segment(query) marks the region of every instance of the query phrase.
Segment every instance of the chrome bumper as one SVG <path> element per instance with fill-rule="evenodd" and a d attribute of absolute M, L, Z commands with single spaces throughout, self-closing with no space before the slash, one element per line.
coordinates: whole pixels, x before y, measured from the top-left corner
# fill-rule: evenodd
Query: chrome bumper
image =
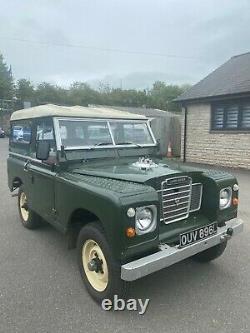
<path fill-rule="evenodd" d="M 121 279 L 128 281 L 132 281 L 172 265 L 207 249 L 228 240 L 233 236 L 243 231 L 243 221 L 237 218 L 226 222 L 226 225 L 222 227 L 218 227 L 216 234 L 210 237 L 188 246 L 184 248 L 180 248 L 176 246 L 171 247 L 166 244 L 159 245 L 159 252 L 153 254 L 128 263 L 121 266 Z"/>

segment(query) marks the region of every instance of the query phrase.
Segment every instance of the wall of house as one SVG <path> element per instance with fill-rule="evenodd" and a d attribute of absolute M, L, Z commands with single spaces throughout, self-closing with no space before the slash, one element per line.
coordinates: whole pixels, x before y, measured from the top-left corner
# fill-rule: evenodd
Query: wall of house
<path fill-rule="evenodd" d="M 210 126 L 211 108 L 210 104 L 194 104 L 188 106 L 187 126 L 186 157 L 186 161 L 200 163 L 226 166 L 230 167 L 250 169 L 250 132 L 246 133 L 227 133 L 219 132 L 221 133 L 210 132 Z M 184 111 L 183 109 L 182 134 L 182 148 L 181 155 L 183 159 L 184 125 Z"/>

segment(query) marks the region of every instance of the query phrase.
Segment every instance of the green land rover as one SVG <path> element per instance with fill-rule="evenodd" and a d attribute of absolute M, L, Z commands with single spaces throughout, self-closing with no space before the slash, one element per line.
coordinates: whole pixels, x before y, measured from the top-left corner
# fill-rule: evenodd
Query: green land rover
<path fill-rule="evenodd" d="M 243 229 L 243 222 L 237 218 L 238 196 L 239 187 L 235 178 L 230 174 L 220 171 L 196 169 L 180 163 L 161 159 L 159 155 L 159 145 L 156 141 L 146 117 L 106 108 L 75 107 L 65 107 L 53 105 L 44 105 L 18 111 L 12 113 L 8 165 L 8 180 L 10 191 L 18 190 L 18 208 L 23 226 L 30 229 L 36 228 L 46 221 L 66 235 L 69 248 L 77 247 L 77 258 L 82 279 L 88 291 L 95 300 L 100 301 L 105 298 L 111 298 L 115 295 L 125 296 L 129 282 L 169 266 L 189 257 L 201 262 L 207 262 L 220 256 L 226 248 L 227 241 Z"/>

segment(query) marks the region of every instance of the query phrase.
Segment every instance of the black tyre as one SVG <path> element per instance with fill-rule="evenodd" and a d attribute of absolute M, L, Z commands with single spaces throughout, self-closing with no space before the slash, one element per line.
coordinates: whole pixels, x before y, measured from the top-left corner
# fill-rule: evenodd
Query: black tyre
<path fill-rule="evenodd" d="M 102 228 L 97 222 L 86 225 L 82 228 L 79 234 L 77 242 L 77 249 L 78 263 L 81 275 L 87 290 L 94 300 L 100 303 L 103 299 L 107 298 L 112 300 L 115 294 L 122 298 L 125 298 L 128 290 L 128 283 L 120 279 L 121 265 L 115 260 L 107 241 Z"/>
<path fill-rule="evenodd" d="M 42 222 L 42 221 L 41 217 L 31 210 L 29 209 L 28 198 L 26 193 L 25 192 L 24 186 L 19 187 L 18 198 L 18 208 L 21 221 L 22 225 L 26 228 L 31 229 L 35 229 L 41 226 Z"/>
<path fill-rule="evenodd" d="M 224 243 L 219 244 L 204 251 L 199 253 L 192 257 L 195 261 L 205 263 L 213 260 L 217 258 L 222 255 L 226 248 L 227 244 L 227 242 L 222 242 Z"/>

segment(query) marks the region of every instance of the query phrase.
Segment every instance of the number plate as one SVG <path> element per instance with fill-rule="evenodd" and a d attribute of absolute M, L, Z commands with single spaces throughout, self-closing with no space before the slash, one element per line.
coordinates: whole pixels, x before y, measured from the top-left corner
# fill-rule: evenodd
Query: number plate
<path fill-rule="evenodd" d="M 192 244 L 199 241 L 209 237 L 217 233 L 217 225 L 216 223 L 212 223 L 212 224 L 193 230 L 182 234 L 180 234 L 180 247 L 184 247 Z"/>

